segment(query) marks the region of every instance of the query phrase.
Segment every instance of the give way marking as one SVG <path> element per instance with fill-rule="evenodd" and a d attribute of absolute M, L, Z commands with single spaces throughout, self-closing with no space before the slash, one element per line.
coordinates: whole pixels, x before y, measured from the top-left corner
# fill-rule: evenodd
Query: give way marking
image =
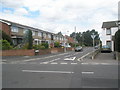
<path fill-rule="evenodd" d="M 77 58 L 75 57 L 69 57 L 71 58 L 66 58 L 63 60 L 69 60 L 73 61 Z"/>

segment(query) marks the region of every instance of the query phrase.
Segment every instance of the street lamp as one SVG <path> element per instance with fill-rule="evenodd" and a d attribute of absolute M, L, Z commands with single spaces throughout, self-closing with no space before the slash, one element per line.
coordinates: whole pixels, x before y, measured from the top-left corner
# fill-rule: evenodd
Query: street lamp
<path fill-rule="evenodd" d="M 96 36 L 93 32 L 91 36 L 93 40 L 93 51 L 94 49 L 95 44 L 94 46 L 94 40 Z"/>

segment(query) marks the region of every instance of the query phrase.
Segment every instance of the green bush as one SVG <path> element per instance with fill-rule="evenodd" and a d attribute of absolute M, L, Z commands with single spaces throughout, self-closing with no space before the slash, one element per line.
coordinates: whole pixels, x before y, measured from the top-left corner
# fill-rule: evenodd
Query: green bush
<path fill-rule="evenodd" d="M 1 30 L 0 31 L 0 39 L 2 40 L 6 40 L 11 44 L 9 45 L 13 45 L 13 43 L 11 37 Z"/>
<path fill-rule="evenodd" d="M 115 49 L 116 51 L 120 52 L 120 30 L 118 30 L 115 35 Z"/>
<path fill-rule="evenodd" d="M 8 50 L 13 48 L 7 40 L 0 40 L 0 46 L 1 48 L 0 49 L 3 50 Z"/>
<path fill-rule="evenodd" d="M 27 43 L 24 45 L 23 45 L 22 49 L 28 49 L 29 44 Z"/>
<path fill-rule="evenodd" d="M 49 47 L 48 43 L 43 43 L 40 45 L 45 47 L 45 49 L 46 49 L 50 48 Z"/>
<path fill-rule="evenodd" d="M 46 49 L 45 46 L 40 46 L 40 49 Z"/>
<path fill-rule="evenodd" d="M 56 48 L 60 47 L 60 43 L 59 42 L 55 42 L 54 45 L 54 47 L 58 47 Z"/>
<path fill-rule="evenodd" d="M 41 49 L 45 49 L 45 46 L 43 46 L 40 44 L 38 45 L 33 45 L 33 49 L 37 50 Z"/>

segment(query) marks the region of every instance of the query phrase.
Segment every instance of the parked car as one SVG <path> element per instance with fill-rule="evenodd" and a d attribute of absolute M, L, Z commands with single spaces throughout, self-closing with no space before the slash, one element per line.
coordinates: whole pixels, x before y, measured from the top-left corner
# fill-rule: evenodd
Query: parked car
<path fill-rule="evenodd" d="M 110 52 L 108 53 L 112 52 L 110 47 L 107 45 L 103 45 L 101 49 L 101 52 Z"/>
<path fill-rule="evenodd" d="M 93 48 L 98 49 L 99 49 L 99 45 L 98 45 Z"/>
<path fill-rule="evenodd" d="M 80 46 L 79 46 L 75 48 L 75 52 L 80 51 L 82 51 L 84 49 Z"/>
<path fill-rule="evenodd" d="M 62 44 L 61 47 L 71 48 L 72 47 L 68 44 L 66 45 Z"/>

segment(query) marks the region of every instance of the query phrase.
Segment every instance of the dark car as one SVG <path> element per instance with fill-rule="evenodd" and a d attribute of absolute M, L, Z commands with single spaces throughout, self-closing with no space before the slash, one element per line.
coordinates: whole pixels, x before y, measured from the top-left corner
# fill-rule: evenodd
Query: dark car
<path fill-rule="evenodd" d="M 101 52 L 110 52 L 108 53 L 112 52 L 110 47 L 108 45 L 104 45 L 103 47 L 102 45 Z"/>
<path fill-rule="evenodd" d="M 82 51 L 84 49 L 80 46 L 79 46 L 75 48 L 75 52 Z"/>

